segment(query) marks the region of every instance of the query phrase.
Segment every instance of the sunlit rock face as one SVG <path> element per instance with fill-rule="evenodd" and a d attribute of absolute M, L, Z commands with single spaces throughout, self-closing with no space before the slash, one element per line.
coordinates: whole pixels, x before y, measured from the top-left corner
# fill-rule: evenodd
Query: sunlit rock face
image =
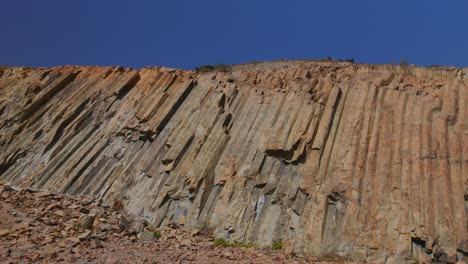
<path fill-rule="evenodd" d="M 401 263 L 415 258 L 432 259 L 448 262 L 465 258 L 468 252 L 468 70 L 455 68 L 422 68 L 407 66 L 361 65 L 349 63 L 297 61 L 239 65 L 222 72 L 203 73 L 162 68 L 126 69 L 119 67 L 0 68 L 0 180 L 26 187 L 46 189 L 57 192 L 100 196 L 107 203 L 120 199 L 130 214 L 150 220 L 154 225 L 177 223 L 186 227 L 211 226 L 215 236 L 267 246 L 280 239 L 286 251 L 320 255 L 330 253 L 372 262 Z"/>

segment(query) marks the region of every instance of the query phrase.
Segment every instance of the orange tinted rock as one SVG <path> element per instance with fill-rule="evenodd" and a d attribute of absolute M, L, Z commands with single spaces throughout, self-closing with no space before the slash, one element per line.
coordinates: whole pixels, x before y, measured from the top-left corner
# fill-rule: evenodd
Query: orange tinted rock
<path fill-rule="evenodd" d="M 183 222 L 185 228 L 211 227 L 215 236 L 267 246 L 281 239 L 286 251 L 323 254 L 333 249 L 341 254 L 374 262 L 404 263 L 412 251 L 425 258 L 431 248 L 439 249 L 443 257 L 452 260 L 467 237 L 468 157 L 468 83 L 465 69 L 407 67 L 329 62 L 283 61 L 233 66 L 230 72 L 201 73 L 162 68 L 126 69 L 119 67 L 59 67 L 47 69 L 3 68 L 0 82 L 0 179 L 21 186 L 75 194 L 97 195 L 110 204 L 117 200 L 132 214 L 147 219 L 154 226 Z"/>

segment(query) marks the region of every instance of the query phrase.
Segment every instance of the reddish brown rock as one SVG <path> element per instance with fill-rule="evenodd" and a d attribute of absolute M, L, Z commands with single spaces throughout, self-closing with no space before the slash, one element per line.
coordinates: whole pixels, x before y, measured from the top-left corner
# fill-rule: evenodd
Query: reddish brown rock
<path fill-rule="evenodd" d="M 0 230 L 0 237 L 5 236 L 7 236 L 10 232 L 11 231 L 7 229 L 4 229 Z"/>
<path fill-rule="evenodd" d="M 79 226 L 84 229 L 88 229 L 88 228 L 92 227 L 95 220 L 95 216 L 91 215 L 83 215 L 79 218 L 78 222 Z"/>
<path fill-rule="evenodd" d="M 239 65 L 226 72 L 201 73 L 163 68 L 125 69 L 117 67 L 2 68 L 0 88 L 0 179 L 24 188 L 44 189 L 71 194 L 95 195 L 119 209 L 123 207 L 132 215 L 147 219 L 153 226 L 181 225 L 188 230 L 207 226 L 216 237 L 268 246 L 281 239 L 285 251 L 318 255 L 334 254 L 371 262 L 403 263 L 414 257 L 448 261 L 466 256 L 459 247 L 468 237 L 467 216 L 468 212 L 468 70 L 455 68 L 426 68 L 406 66 L 362 65 L 348 63 L 296 61 Z M 9 199 L 12 187 L 6 187 L 1 199 Z M 59 224 L 63 217 L 50 216 L 50 223 Z M 83 201 L 82 206 L 92 205 L 91 201 Z M 47 193 L 49 199 L 58 198 Z"/>
<path fill-rule="evenodd" d="M 83 232 L 84 233 L 79 234 L 77 238 L 81 241 L 86 240 L 90 238 L 92 234 L 92 231 L 91 230 L 87 230 Z"/>
<path fill-rule="evenodd" d="M 46 245 L 43 249 L 43 255 L 48 258 L 56 258 L 57 256 L 57 250 L 53 247 L 49 245 Z"/>
<path fill-rule="evenodd" d="M 72 237 L 74 238 L 68 238 L 62 241 L 60 244 L 61 247 L 73 247 L 79 244 L 81 240 L 79 239 L 81 238 Z"/>

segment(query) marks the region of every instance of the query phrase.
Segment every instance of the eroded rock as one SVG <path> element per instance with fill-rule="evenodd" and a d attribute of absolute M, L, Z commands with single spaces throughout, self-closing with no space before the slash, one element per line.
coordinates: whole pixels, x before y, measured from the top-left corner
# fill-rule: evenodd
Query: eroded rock
<path fill-rule="evenodd" d="M 412 237 L 426 242 L 421 252 L 441 250 L 440 257 L 428 252 L 429 257 L 451 261 L 461 250 L 459 245 L 467 238 L 467 173 L 468 81 L 462 73 L 467 69 L 407 67 L 326 62 L 297 61 L 251 64 L 232 67 L 231 72 L 214 72 L 205 74 L 161 68 L 125 69 L 118 67 L 59 67 L 47 69 L 7 68 L 0 78 L 0 180 L 13 183 L 3 186 L 1 197 L 7 202 L 16 191 L 26 194 L 29 187 L 76 195 L 97 196 L 117 211 L 125 207 L 129 215 L 148 220 L 149 224 L 157 227 L 174 224 L 186 229 L 207 229 L 231 241 L 244 241 L 267 247 L 275 241 L 283 241 L 285 251 L 324 255 L 332 248 L 337 254 L 376 263 L 414 254 Z M 78 213 L 86 216 L 69 224 L 66 236 L 76 236 L 75 228 L 93 228 L 103 215 L 92 212 L 101 202 L 88 197 L 78 203 L 90 211 L 51 207 L 41 219 L 45 225 L 63 225 L 66 217 L 77 219 Z M 130 234 L 142 229 L 116 220 L 111 226 L 118 226 Z M 61 196 L 39 190 L 38 195 L 62 204 Z M 31 227 L 26 227 L 15 234 L 21 236 Z"/>

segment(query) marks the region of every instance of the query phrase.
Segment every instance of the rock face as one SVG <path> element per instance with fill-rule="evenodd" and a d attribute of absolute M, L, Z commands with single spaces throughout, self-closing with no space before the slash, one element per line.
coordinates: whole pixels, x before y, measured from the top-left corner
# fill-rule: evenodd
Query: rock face
<path fill-rule="evenodd" d="M 201 73 L 163 68 L 127 69 L 112 67 L 0 68 L 0 179 L 17 185 L 71 194 L 95 195 L 110 203 L 119 200 L 132 215 L 146 219 L 155 226 L 177 223 L 190 228 L 205 226 L 214 227 L 214 236 L 266 246 L 280 239 L 285 250 L 321 255 L 331 252 L 358 260 L 397 263 L 414 258 L 451 262 L 467 257 L 468 232 L 468 69 L 357 65 L 348 63 L 299 61 L 240 65 L 225 73 Z"/>

